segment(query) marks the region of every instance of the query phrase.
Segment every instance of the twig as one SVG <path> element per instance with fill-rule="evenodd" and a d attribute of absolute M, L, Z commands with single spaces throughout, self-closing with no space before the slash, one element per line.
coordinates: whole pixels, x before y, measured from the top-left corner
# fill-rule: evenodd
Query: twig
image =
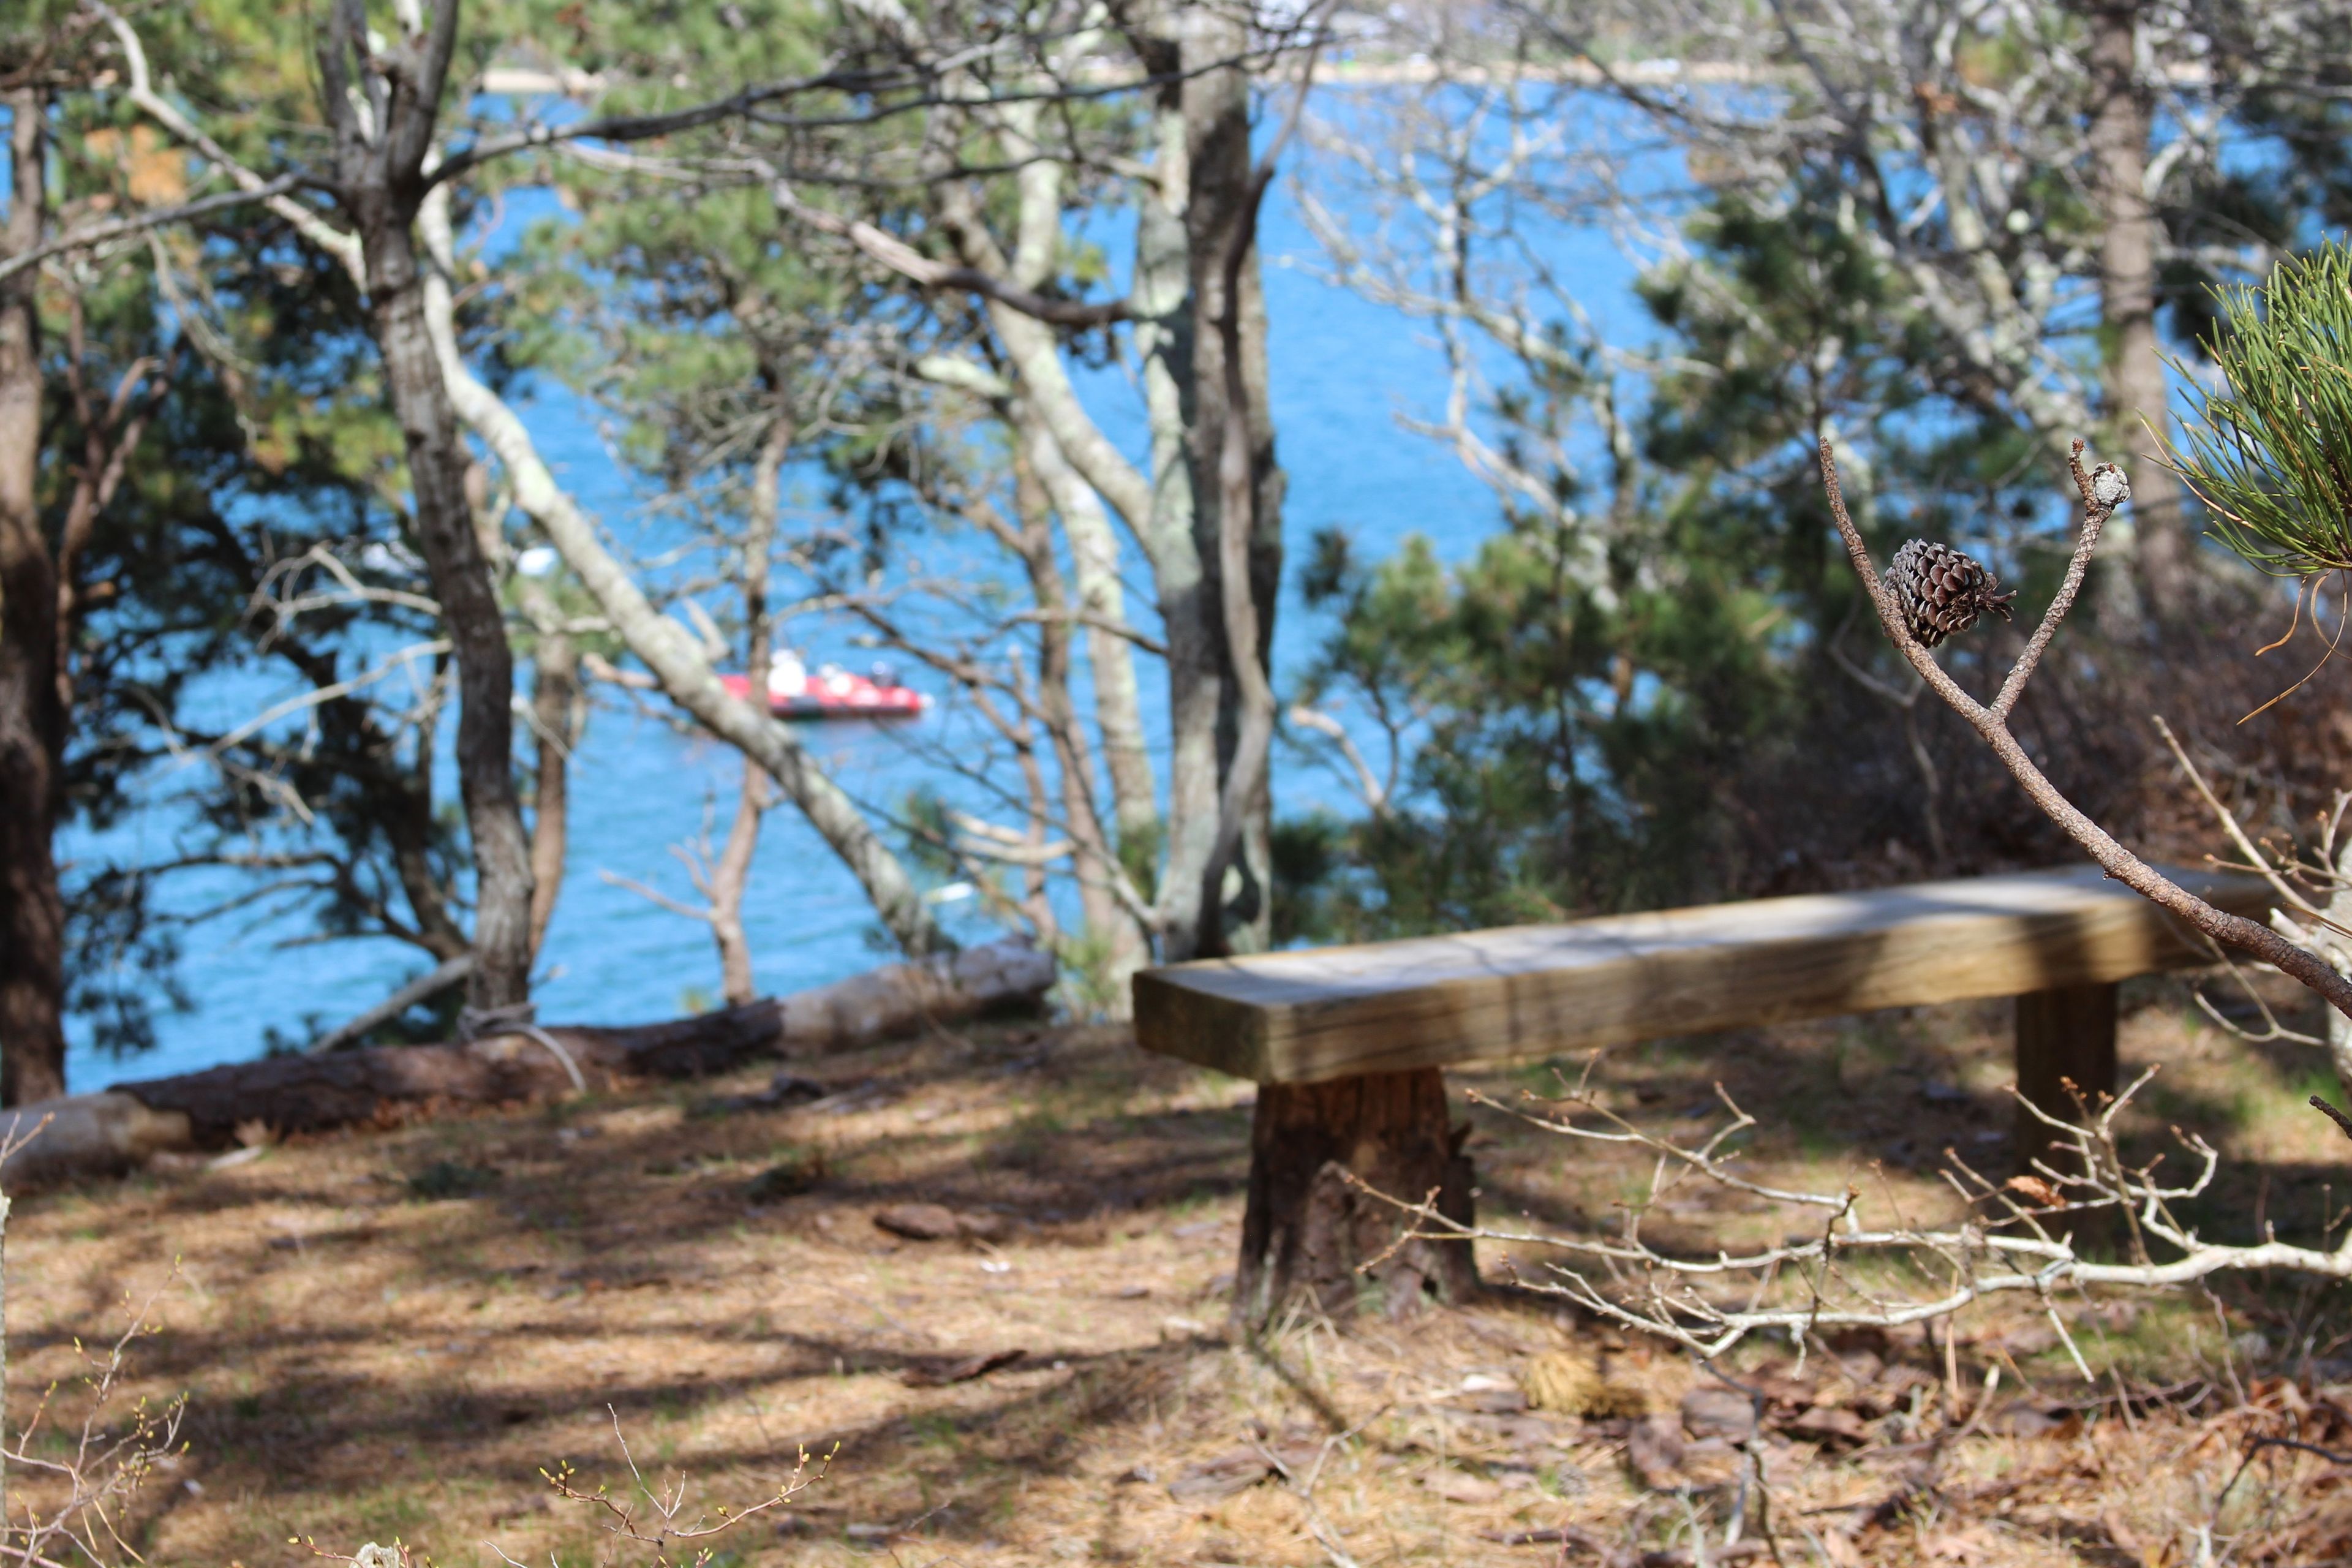
<path fill-rule="evenodd" d="M 2315 1094 L 2309 1097 L 2308 1103 L 2321 1111 L 2339 1128 L 2348 1139 L 2352 1139 L 2352 1116 L 2348 1116 L 2318 1095 Z"/>
<path fill-rule="evenodd" d="M 2066 1282 L 2152 1289 L 2195 1282 L 2220 1272 L 2284 1267 L 2331 1279 L 2352 1279 L 2352 1241 L 2325 1251 L 2267 1240 L 2246 1247 L 2204 1241 L 2175 1209 L 2207 1192 L 2220 1165 L 2218 1152 L 2190 1133 L 2174 1133 L 2196 1162 L 2190 1173 L 2168 1183 L 2156 1178 L 2156 1163 L 2131 1168 L 2116 1156 L 2116 1122 L 2152 1079 L 2153 1068 L 2079 1121 L 2063 1121 L 2021 1100 L 2026 1112 L 2052 1129 L 2060 1152 L 2021 1181 L 1997 1184 L 1954 1157 L 1947 1179 L 1979 1215 L 1937 1228 L 1867 1221 L 1858 1191 L 1805 1192 L 1772 1188 L 1738 1173 L 1724 1140 L 1755 1123 L 1726 1097 L 1728 1121 L 1697 1146 L 1677 1145 L 1582 1100 L 1601 1126 L 1519 1110 L 1474 1093 L 1473 1100 L 1561 1135 L 1632 1146 L 1654 1156 L 1648 1195 L 1624 1205 L 1625 1224 L 1606 1237 L 1578 1237 L 1457 1223 L 1438 1212 L 1434 1193 L 1414 1203 L 1351 1184 L 1401 1212 L 1407 1238 L 1487 1241 L 1566 1255 L 1527 1285 L 1566 1299 L 1619 1324 L 1671 1340 L 1711 1359 L 1759 1331 L 1803 1336 L 1835 1327 L 1892 1327 L 1948 1317 L 1991 1295 L 2030 1293 L 2041 1300 L 2085 1378 L 2090 1371 L 2056 1313 L 2053 1293 Z M 1641 1236 L 1641 1219 L 1666 1191 L 1687 1177 L 1822 1216 L 1818 1227 L 1743 1253 L 1682 1254 L 1655 1247 Z M 2123 1263 L 2092 1262 L 2042 1223 L 2046 1216 L 2122 1208 L 2140 1236 L 2170 1256 Z M 1932 1294 L 1913 1294 L 1849 1272 L 1849 1261 L 1874 1257 L 1938 1267 L 1950 1279 Z"/>
<path fill-rule="evenodd" d="M 299 176 L 288 174 L 252 190 L 232 190 L 167 207 L 156 208 L 66 233 L 52 240 L 0 261 L 0 281 L 61 252 L 92 247 L 121 237 L 289 194 L 301 184 Z"/>
<path fill-rule="evenodd" d="M 2073 467 L 2084 508 L 2080 538 L 2063 588 L 1990 709 L 1969 695 L 1911 635 L 1898 605 L 1881 578 L 1843 500 L 1832 446 L 1825 437 L 1818 447 L 1822 477 L 1832 516 L 1857 574 L 1888 637 L 1937 694 L 1976 730 L 2035 804 L 2110 875 L 2218 941 L 2246 951 L 2297 980 L 2352 1018 L 2352 983 L 2320 957 L 2252 921 L 2220 910 L 2167 879 L 2110 836 L 2063 795 L 2039 769 L 2008 727 L 2006 718 L 2074 599 L 2105 523 L 2129 493 L 2118 470 L 2103 464 L 2095 476 L 2083 471 L 2080 442 L 2074 443 Z"/>
<path fill-rule="evenodd" d="M 2217 1518 L 2221 1506 L 2257 1454 L 2268 1448 L 2283 1448 L 2312 1454 L 2341 1466 L 2352 1466 L 2352 1458 L 2301 1440 L 2264 1436 L 2252 1441 L 2230 1479 L 2216 1496 L 2212 1507 Z"/>
<path fill-rule="evenodd" d="M 2262 853 L 2245 833 L 2234 812 L 2222 804 L 2189 756 L 2167 721 L 2159 715 L 2151 720 L 2197 792 L 2221 825 L 2225 833 L 2244 857 L 2246 865 L 2267 880 L 2283 901 L 2344 935 L 2352 936 L 2352 930 L 2328 918 L 2325 912 L 2288 884 L 2277 872 L 2270 858 Z"/>

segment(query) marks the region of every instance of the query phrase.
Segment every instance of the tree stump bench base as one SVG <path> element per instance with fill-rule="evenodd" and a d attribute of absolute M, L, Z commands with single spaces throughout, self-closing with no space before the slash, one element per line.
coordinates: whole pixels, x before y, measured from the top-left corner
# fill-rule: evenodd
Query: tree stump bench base
<path fill-rule="evenodd" d="M 1246 1321 L 1265 1322 L 1293 1303 L 1307 1303 L 1335 1318 L 1349 1316 L 1372 1297 L 1387 1317 L 1407 1316 L 1427 1301 L 1459 1302 L 1475 1291 L 1476 1275 L 1470 1241 L 1432 1236 L 1444 1227 L 1403 1205 L 1427 1205 L 1440 1219 L 1467 1227 L 1474 1218 L 1470 1161 L 1462 1150 L 1470 1128 L 1451 1126 L 1443 1074 L 1433 1068 L 1308 1083 L 1263 1085 L 1254 1112 L 1251 1168 L 1234 1302 Z"/>
<path fill-rule="evenodd" d="M 2016 996 L 2018 1081 L 2025 1097 L 2055 1116 L 2074 1115 L 2064 1079 L 2090 1097 L 2114 1092 L 2116 982 L 2135 975 L 2210 963 L 2211 954 L 2154 905 L 2087 867 L 1181 963 L 1139 973 L 1133 981 L 1137 1037 L 1141 1047 L 1260 1083 L 1234 1310 L 1246 1323 L 1265 1324 L 1297 1302 L 1341 1318 L 1374 1300 L 1391 1316 L 1468 1297 L 1477 1287 L 1471 1246 L 1408 1212 L 1413 1205 L 1465 1227 L 1474 1216 L 1470 1164 L 1448 1120 L 1442 1070 L 1448 1066 L 1491 1065 L 1670 1037 L 1986 997 Z M 2266 920 L 2273 894 L 2260 877 L 2170 870 L 2173 879 L 2229 912 Z M 2047 1149 L 2046 1130 L 2021 1113 L 2013 1139 L 2020 1167 Z"/>

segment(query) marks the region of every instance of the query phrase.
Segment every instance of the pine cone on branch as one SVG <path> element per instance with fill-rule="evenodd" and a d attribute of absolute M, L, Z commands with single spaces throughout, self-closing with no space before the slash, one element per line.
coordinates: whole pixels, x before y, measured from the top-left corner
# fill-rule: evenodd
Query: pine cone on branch
<path fill-rule="evenodd" d="M 1969 556 L 1943 543 L 1914 540 L 1906 542 L 1894 556 L 1887 577 L 1909 630 L 1922 646 L 1932 648 L 1950 636 L 1969 629 L 1988 610 L 2009 622 L 2014 592 L 2000 593 L 1993 574 Z"/>

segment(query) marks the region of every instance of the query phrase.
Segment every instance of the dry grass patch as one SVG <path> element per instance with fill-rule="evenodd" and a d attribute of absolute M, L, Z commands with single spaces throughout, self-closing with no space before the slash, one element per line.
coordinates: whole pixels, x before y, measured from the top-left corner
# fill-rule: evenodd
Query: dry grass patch
<path fill-rule="evenodd" d="M 1787 1563 L 2323 1563 L 2345 1552 L 2337 1467 L 2276 1436 L 2341 1451 L 2352 1436 L 2342 1304 L 2284 1280 L 2158 1302 L 2065 1302 L 2101 1383 L 2085 1388 L 2050 1332 L 2021 1309 L 1969 1318 L 1957 1344 L 1914 1335 L 1754 1349 L 1724 1371 L 1766 1396 L 1766 1436 L 1744 1447 L 1722 1436 L 1722 1383 L 1674 1352 L 1599 1332 L 1525 1291 L 1406 1324 L 1290 1322 L 1259 1343 L 1227 1339 L 1222 1311 L 1237 1239 L 1250 1089 L 1134 1051 L 1121 1030 L 992 1026 L 801 1065 L 823 1098 L 729 1110 L 764 1074 L 279 1147 L 234 1170 L 140 1178 L 27 1200 L 12 1234 L 13 1413 L 113 1320 L 123 1295 L 175 1279 L 136 1370 L 149 1392 L 189 1392 L 188 1453 L 150 1498 L 138 1544 L 156 1563 L 295 1564 L 292 1533 L 345 1545 L 399 1535 L 445 1563 L 593 1561 L 600 1538 L 577 1508 L 550 1509 L 539 1467 L 567 1459 L 587 1482 L 622 1479 L 614 1414 L 646 1470 L 739 1507 L 770 1495 L 802 1447 L 840 1453 L 824 1484 L 721 1542 L 730 1561 L 749 1563 L 1544 1563 L 1560 1546 L 1507 1542 L 1532 1531 L 1665 1550 L 1766 1529 Z M 1788 1179 L 1875 1181 L 1925 1220 L 1950 1207 L 1933 1164 L 1947 1145 L 1991 1168 L 2006 1159 L 2006 1009 L 1949 1008 L 1626 1050 L 1602 1062 L 1594 1081 L 1643 1121 L 1699 1121 L 1717 1079 L 1763 1121 L 1756 1164 Z M 2315 1116 L 2293 1114 L 2314 1064 L 2186 1024 L 2180 993 L 2151 984 L 2124 1029 L 2126 1060 L 2168 1062 L 2160 1115 L 2202 1129 L 2233 1162 L 2210 1205 L 2215 1233 L 2315 1234 L 2342 1150 Z M 1644 1173 L 1483 1110 L 1475 1141 L 1486 1215 L 1564 1229 L 1605 1225 Z M 1657 1232 L 1689 1243 L 1768 1232 L 1779 1216 L 1693 1188 Z M 928 1204 L 967 1221 L 946 1240 L 910 1240 L 876 1226 L 877 1211 Z M 1531 1068 L 1474 1079 L 1499 1098 L 1549 1080 Z M 959 1369 L 1013 1349 L 1021 1359 L 959 1383 Z"/>

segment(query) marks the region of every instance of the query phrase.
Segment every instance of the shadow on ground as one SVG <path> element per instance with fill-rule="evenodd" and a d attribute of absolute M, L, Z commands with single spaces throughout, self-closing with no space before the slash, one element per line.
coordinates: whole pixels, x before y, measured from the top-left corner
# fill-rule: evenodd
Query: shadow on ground
<path fill-rule="evenodd" d="M 121 1317 L 124 1293 L 157 1292 L 158 1331 L 136 1350 L 141 1390 L 190 1395 L 186 1451 L 129 1521 L 152 1560 L 252 1565 L 310 1562 L 294 1533 L 343 1549 L 398 1534 L 446 1563 L 603 1561 L 591 1512 L 548 1503 L 539 1468 L 566 1460 L 592 1481 L 626 1482 L 620 1436 L 646 1474 L 686 1483 L 694 1510 L 759 1502 L 806 1450 L 835 1457 L 824 1483 L 728 1539 L 729 1562 L 1252 1563 L 1557 1562 L 1557 1544 L 1508 1545 L 1512 1532 L 1568 1528 L 1656 1542 L 1736 1505 L 1721 1489 L 1653 1487 L 1628 1460 L 1629 1417 L 1528 1409 L 1528 1367 L 1548 1354 L 1600 1355 L 1665 1420 L 1704 1372 L 1522 1290 L 1408 1324 L 1292 1322 L 1265 1344 L 1230 1340 L 1223 1311 L 1238 1237 L 1250 1087 L 1135 1051 L 1122 1030 L 999 1025 L 794 1065 L 831 1091 L 812 1105 L 713 1110 L 761 1074 L 317 1141 L 217 1173 L 142 1176 L 29 1199 L 11 1227 L 12 1419 Z M 1943 1150 L 2007 1170 L 2006 1006 L 1931 1009 L 1623 1049 L 1592 1064 L 1588 1088 L 1643 1125 L 1697 1137 L 1723 1112 L 1716 1087 L 1756 1116 L 1755 1168 L 1788 1184 L 1875 1183 L 1924 1216 L 1949 1200 L 1934 1173 Z M 2011 1480 L 2006 1514 L 1942 1503 L 1944 1523 L 1873 1538 L 1871 1563 L 2095 1562 L 2122 1539 L 2171 1540 L 2195 1524 L 2163 1497 L 2213 1496 L 2243 1434 L 2197 1448 L 2233 1384 L 2243 1410 L 2263 1373 L 2341 1355 L 2342 1309 L 2293 1283 L 2226 1288 L 2226 1304 L 2084 1305 L 2118 1375 L 2208 1389 L 2176 1418 L 2151 1407 L 2129 1432 L 2169 1444 L 2170 1465 L 2065 1482 L 2109 1512 L 2017 1501 L 2083 1457 L 1979 1426 L 1938 1465 Z M 2144 987 L 2124 1032 L 2126 1065 L 2166 1064 L 2133 1140 L 2152 1149 L 2173 1121 L 2205 1132 L 2227 1156 L 2202 1209 L 2216 1234 L 2316 1236 L 2345 1149 L 2294 1103 L 2313 1079 L 2311 1056 L 2192 1025 L 2178 987 Z M 1545 1234 L 1593 1234 L 1643 1188 L 1643 1163 L 1475 1109 L 1483 1214 Z M 1882 1349 L 1962 1409 L 1992 1367 L 2038 1399 L 2070 1377 L 2063 1350 L 1998 1311 L 1971 1325 L 1948 1357 L 1923 1338 Z M 1772 1480 L 1818 1510 L 1885 1498 L 1919 1458 L 1920 1394 L 1864 1445 L 1781 1443 Z M 1741 1194 L 1692 1191 L 1654 1216 L 1656 1237 L 1692 1248 L 1773 1230 L 1786 1217 Z M 968 1219 L 964 1239 L 917 1241 L 878 1228 L 875 1215 L 907 1203 L 940 1205 Z M 1463 1078 L 1506 1105 L 1585 1070 L 1565 1062 Z M 1021 1358 L 971 1382 L 910 1386 L 958 1362 L 1017 1349 Z M 1185 1481 L 1221 1462 L 1246 1480 L 1223 1493 Z M 1313 1470 L 1249 1470 L 1261 1448 Z M 1510 1247 L 1527 1278 L 1542 1279 L 1537 1249 Z"/>

